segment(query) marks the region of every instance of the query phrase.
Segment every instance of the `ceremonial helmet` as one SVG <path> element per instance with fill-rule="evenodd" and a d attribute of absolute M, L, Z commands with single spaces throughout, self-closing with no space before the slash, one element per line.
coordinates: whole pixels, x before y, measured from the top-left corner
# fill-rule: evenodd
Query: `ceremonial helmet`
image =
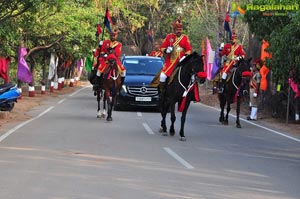
<path fill-rule="evenodd" d="M 237 39 L 237 37 L 235 29 L 233 29 L 232 32 L 231 40 L 236 39 Z"/>
<path fill-rule="evenodd" d="M 177 20 L 172 23 L 174 24 L 172 24 L 174 29 L 182 29 L 183 27 L 181 15 Z"/>
<path fill-rule="evenodd" d="M 258 58 L 254 60 L 253 63 L 258 70 L 260 70 L 260 69 L 262 66 L 262 62 L 260 58 Z"/>
<path fill-rule="evenodd" d="M 117 30 L 113 30 L 115 31 L 111 31 L 110 34 L 109 32 L 110 36 L 114 36 L 117 37 L 118 33 L 118 31 Z"/>

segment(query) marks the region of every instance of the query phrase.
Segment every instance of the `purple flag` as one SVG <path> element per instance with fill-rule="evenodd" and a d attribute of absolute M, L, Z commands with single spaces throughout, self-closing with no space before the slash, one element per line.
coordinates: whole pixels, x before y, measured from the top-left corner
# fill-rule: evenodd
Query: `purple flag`
<path fill-rule="evenodd" d="M 218 48 L 215 50 L 215 54 L 211 73 L 211 77 L 213 80 L 215 76 L 218 72 L 220 67 L 220 62 L 218 54 L 219 50 L 219 48 Z"/>
<path fill-rule="evenodd" d="M 20 80 L 27 83 L 31 83 L 32 81 L 32 74 L 29 68 L 25 59 L 27 52 L 26 48 L 22 47 L 19 48 L 18 66 L 17 76 L 19 80 Z"/>

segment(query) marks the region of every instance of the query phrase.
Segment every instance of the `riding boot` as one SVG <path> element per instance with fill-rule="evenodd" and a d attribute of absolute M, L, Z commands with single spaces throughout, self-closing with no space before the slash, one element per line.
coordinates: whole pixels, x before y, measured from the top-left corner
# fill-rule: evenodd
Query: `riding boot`
<path fill-rule="evenodd" d="M 166 82 L 160 82 L 159 87 L 159 99 L 161 107 L 162 107 L 162 105 L 164 98 L 166 90 Z"/>
<path fill-rule="evenodd" d="M 219 93 L 223 93 L 224 89 L 227 76 L 228 75 L 224 72 L 222 73 L 221 82 L 219 84 Z"/>
<path fill-rule="evenodd" d="M 121 77 L 121 87 L 124 83 L 125 77 Z"/>
<path fill-rule="evenodd" d="M 223 93 L 225 85 L 226 80 L 225 79 L 221 79 L 221 82 L 219 82 L 219 90 L 218 91 L 219 93 Z"/>

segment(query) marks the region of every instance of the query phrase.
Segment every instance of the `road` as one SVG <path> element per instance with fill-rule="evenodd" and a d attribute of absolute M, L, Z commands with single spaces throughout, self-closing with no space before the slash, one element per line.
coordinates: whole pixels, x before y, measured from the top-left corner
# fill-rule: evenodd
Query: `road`
<path fill-rule="evenodd" d="M 33 119 L 17 124 L 8 131 L 0 136 L 0 199 L 7 199 L 300 199 L 300 139 L 283 133 L 259 126 L 242 119 L 242 129 L 235 128 L 235 118 L 231 116 L 228 127 L 221 125 L 218 121 L 219 111 L 199 103 L 193 103 L 189 110 L 185 129 L 187 142 L 179 141 L 178 133 L 173 137 L 160 135 L 158 131 L 161 117 L 159 113 L 147 111 L 114 111 L 112 122 L 96 118 L 96 100 L 93 96 L 89 86 L 70 94 L 53 99 L 29 112 Z M 179 130 L 180 114 L 177 113 L 176 131 Z"/>

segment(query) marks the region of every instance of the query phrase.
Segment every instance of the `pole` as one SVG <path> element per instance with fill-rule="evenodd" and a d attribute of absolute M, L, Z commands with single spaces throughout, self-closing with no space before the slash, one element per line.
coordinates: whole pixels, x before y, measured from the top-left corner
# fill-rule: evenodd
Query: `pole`
<path fill-rule="evenodd" d="M 286 119 L 286 124 L 288 124 L 289 116 L 289 111 L 290 97 L 290 88 L 291 88 L 289 83 L 288 89 L 288 93 L 287 104 Z"/>

